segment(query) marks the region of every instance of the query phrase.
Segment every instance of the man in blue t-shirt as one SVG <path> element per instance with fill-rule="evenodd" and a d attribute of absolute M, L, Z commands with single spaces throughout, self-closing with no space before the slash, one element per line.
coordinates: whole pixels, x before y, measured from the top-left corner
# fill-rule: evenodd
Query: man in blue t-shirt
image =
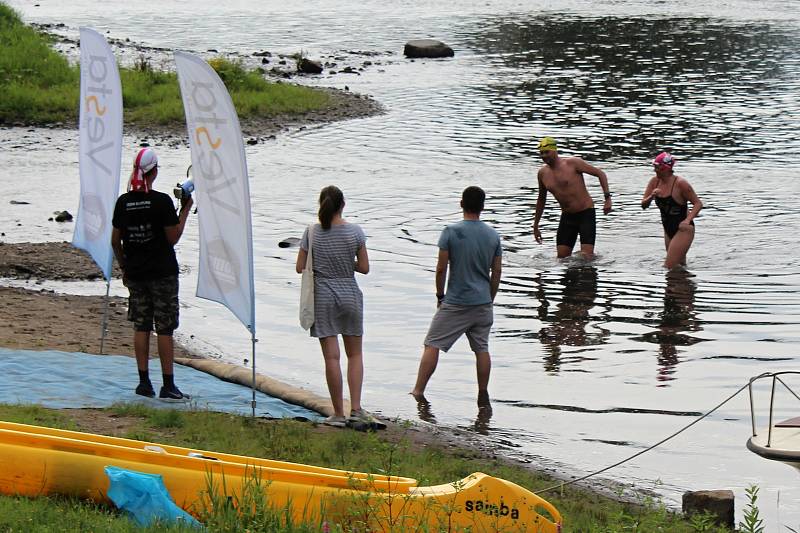
<path fill-rule="evenodd" d="M 438 243 L 439 250 L 436 271 L 436 292 L 438 309 L 433 318 L 425 340 L 416 383 L 411 393 L 418 401 L 425 401 L 424 390 L 437 365 L 440 350 L 447 352 L 461 335 L 465 333 L 476 358 L 479 403 L 488 401 L 488 384 L 491 367 L 488 339 L 493 320 L 493 302 L 498 290 L 501 276 L 501 265 L 502 247 L 500 237 L 493 228 L 479 220 L 485 201 L 485 192 L 477 186 L 470 186 L 463 190 L 461 204 L 463 211 L 463 220 L 444 229 Z M 445 284 L 449 268 L 450 274 L 445 294 Z"/>

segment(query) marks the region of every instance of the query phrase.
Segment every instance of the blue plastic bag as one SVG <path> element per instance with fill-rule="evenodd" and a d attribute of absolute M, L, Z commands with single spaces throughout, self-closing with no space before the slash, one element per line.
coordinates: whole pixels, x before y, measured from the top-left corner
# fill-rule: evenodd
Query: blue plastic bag
<path fill-rule="evenodd" d="M 138 472 L 112 466 L 106 466 L 105 471 L 110 480 L 110 485 L 107 495 L 118 508 L 128 513 L 141 526 L 147 526 L 156 521 L 166 523 L 181 521 L 197 527 L 202 526 L 194 518 L 176 505 L 165 486 L 161 475 Z"/>

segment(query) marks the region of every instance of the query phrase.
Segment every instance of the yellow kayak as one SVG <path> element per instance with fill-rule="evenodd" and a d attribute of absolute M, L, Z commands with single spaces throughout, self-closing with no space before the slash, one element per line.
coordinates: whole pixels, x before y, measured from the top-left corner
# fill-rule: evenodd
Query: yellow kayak
<path fill-rule="evenodd" d="M 0 422 L 0 494 L 34 496 L 53 494 L 70 495 L 106 503 L 109 482 L 103 467 L 111 466 L 160 475 L 177 505 L 194 515 L 208 502 L 209 485 L 235 498 L 252 479 L 260 479 L 271 505 L 278 509 L 290 508 L 294 520 L 315 523 L 324 520 L 335 522 L 357 515 L 365 516 L 374 530 L 402 530 L 426 527 L 430 530 L 519 531 L 554 533 L 561 530 L 561 516 L 550 503 L 514 483 L 478 473 L 451 484 L 421 487 L 411 478 L 362 473 L 185 448 L 113 437 L 20 424 Z"/>

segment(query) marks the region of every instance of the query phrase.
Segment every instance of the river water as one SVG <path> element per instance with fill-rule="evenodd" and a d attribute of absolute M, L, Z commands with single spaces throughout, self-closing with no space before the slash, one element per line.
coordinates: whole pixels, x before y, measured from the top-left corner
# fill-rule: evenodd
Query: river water
<path fill-rule="evenodd" d="M 365 407 L 387 415 L 470 429 L 505 453 L 573 476 L 589 473 L 639 452 L 694 420 L 761 372 L 796 369 L 800 333 L 800 255 L 797 251 L 800 154 L 800 16 L 793 1 L 689 1 L 614 0 L 401 2 L 230 2 L 158 0 L 98 5 L 90 0 L 14 2 L 28 22 L 67 24 L 63 32 L 77 38 L 77 27 L 84 24 L 145 45 L 203 53 L 304 52 L 313 57 L 337 55 L 354 66 L 371 61 L 358 75 L 339 73 L 301 81 L 370 94 L 386 106 L 386 115 L 303 129 L 248 148 L 254 230 L 259 370 L 326 395 L 319 347 L 296 323 L 299 278 L 294 272 L 295 249 L 278 248 L 279 240 L 298 235 L 313 218 L 319 188 L 333 182 L 346 192 L 346 217 L 366 229 L 373 271 L 359 280 L 365 296 Z M 424 335 L 435 308 L 433 276 L 437 236 L 444 225 L 459 219 L 459 192 L 474 183 L 489 193 L 484 219 L 500 231 L 505 246 L 504 275 L 495 309 L 491 415 L 477 410 L 474 359 L 464 339 L 443 357 L 427 391 L 431 409 L 420 412 L 410 396 Z M 677 507 L 683 490 L 733 489 L 740 518 L 745 486 L 759 485 L 761 510 L 770 531 L 800 526 L 800 491 L 795 470 L 757 457 L 744 447 L 751 430 L 747 397 L 742 393 L 689 431 L 602 476 L 636 490 L 652 490 Z M 42 212 L 78 207 L 77 133 L 70 130 L 0 129 L 6 194 L 31 206 L 7 206 L 2 219 L 7 241 L 70 240 L 72 228 L 46 222 Z M 538 165 L 535 138 L 556 136 L 565 155 L 578 155 L 608 171 L 615 211 L 599 218 L 596 262 L 556 261 L 554 239 L 559 212 L 551 197 L 543 224 L 544 245 L 536 245 L 530 233 Z M 638 203 L 650 173 L 649 160 L 664 148 L 678 157 L 676 172 L 690 180 L 705 204 L 686 273 L 667 276 L 661 267 L 664 251 L 657 210 L 642 211 Z M 182 266 L 182 338 L 208 353 L 238 363 L 249 357 L 249 334 L 224 307 L 193 297 L 198 253 L 196 227 L 191 223 L 179 247 Z M 456 50 L 454 59 L 406 61 L 401 55 L 404 42 L 424 36 L 444 40 Z M 190 159 L 187 148 L 159 145 L 162 191 L 181 176 Z M 140 139 L 126 136 L 125 167 Z M 783 397 L 781 414 L 796 415 L 796 404 Z M 596 179 L 586 177 L 592 195 L 602 200 Z M 756 397 L 765 415 L 767 397 Z"/>

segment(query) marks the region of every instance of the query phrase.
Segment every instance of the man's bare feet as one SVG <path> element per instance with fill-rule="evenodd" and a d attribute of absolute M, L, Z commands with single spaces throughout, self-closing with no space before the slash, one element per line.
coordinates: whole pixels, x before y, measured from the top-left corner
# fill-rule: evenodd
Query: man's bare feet
<path fill-rule="evenodd" d="M 416 394 L 412 392 L 411 395 L 416 399 L 417 403 L 418 415 L 421 420 L 431 423 L 436 423 L 436 419 L 431 409 L 431 405 L 428 401 L 423 394 Z"/>
<path fill-rule="evenodd" d="M 479 407 L 491 407 L 490 399 L 489 394 L 487 390 L 483 390 L 478 392 L 477 403 Z"/>
<path fill-rule="evenodd" d="M 427 400 L 424 395 L 424 393 L 415 391 L 412 391 L 408 394 L 412 395 L 417 402 L 427 402 Z"/>

